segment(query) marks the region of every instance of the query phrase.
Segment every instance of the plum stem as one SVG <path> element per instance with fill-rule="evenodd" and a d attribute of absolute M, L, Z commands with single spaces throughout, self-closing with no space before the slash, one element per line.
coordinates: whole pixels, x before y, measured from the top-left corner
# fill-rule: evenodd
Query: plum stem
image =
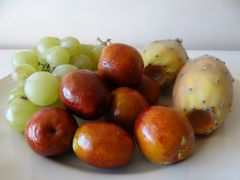
<path fill-rule="evenodd" d="M 184 43 L 183 42 L 183 39 L 177 38 L 174 40 L 180 44 Z"/>
<path fill-rule="evenodd" d="M 111 39 L 108 38 L 106 41 L 104 41 L 100 38 L 98 36 L 96 40 L 100 42 L 102 44 L 100 45 L 107 46 L 109 44 L 111 44 Z"/>

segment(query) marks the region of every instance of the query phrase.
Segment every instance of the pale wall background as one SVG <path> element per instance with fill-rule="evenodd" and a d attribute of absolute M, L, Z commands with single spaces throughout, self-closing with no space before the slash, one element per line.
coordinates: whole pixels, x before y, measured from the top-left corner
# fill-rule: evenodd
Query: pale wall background
<path fill-rule="evenodd" d="M 97 36 L 104 38 L 111 37 L 114 42 L 119 41 L 131 44 L 138 48 L 153 40 L 179 37 L 183 39 L 185 47 L 189 49 L 235 50 L 240 50 L 240 0 L 84 0 L 40 0 L 36 1 L 32 0 L 0 0 L 0 48 L 28 48 L 34 45 L 43 36 L 50 35 L 62 37 L 67 36 L 74 36 L 80 39 L 80 41 L 87 43 L 94 43 Z"/>

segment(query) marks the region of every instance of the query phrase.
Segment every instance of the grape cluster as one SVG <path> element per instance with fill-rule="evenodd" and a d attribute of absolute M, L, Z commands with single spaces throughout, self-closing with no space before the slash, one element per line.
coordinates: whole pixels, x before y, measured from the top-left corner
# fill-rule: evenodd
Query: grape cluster
<path fill-rule="evenodd" d="M 85 44 L 80 43 L 79 40 L 73 37 L 66 37 L 62 39 L 55 37 L 49 37 L 49 36 L 41 39 L 36 46 L 28 51 L 17 52 L 12 59 L 12 65 L 13 69 L 11 74 L 12 78 L 18 85 L 10 94 L 9 99 L 9 106 L 6 112 L 6 117 L 10 126 L 18 131 L 23 132 L 27 121 L 35 112 L 44 107 L 64 107 L 58 99 L 58 86 L 61 79 L 66 73 L 80 69 L 88 69 L 93 71 L 97 70 L 98 61 L 102 50 L 105 45 L 104 43 L 99 45 Z"/>

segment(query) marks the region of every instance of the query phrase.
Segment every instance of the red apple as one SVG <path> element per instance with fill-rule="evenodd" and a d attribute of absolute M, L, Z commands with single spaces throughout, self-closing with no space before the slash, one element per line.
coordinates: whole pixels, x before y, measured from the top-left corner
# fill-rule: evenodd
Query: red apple
<path fill-rule="evenodd" d="M 63 77 L 60 83 L 59 93 L 60 99 L 66 107 L 74 113 L 81 118 L 86 119 L 94 119 L 100 117 L 105 111 L 109 107 L 110 99 L 110 92 L 97 74 L 91 71 L 87 70 L 78 70 L 80 71 L 75 71 L 67 74 Z"/>
<path fill-rule="evenodd" d="M 143 71 L 143 67 L 144 67 L 142 58 L 139 52 L 134 48 L 125 44 L 116 43 L 106 46 L 102 51 L 98 65 L 98 69 L 99 75 L 105 79 L 109 84 L 119 86 L 132 86 L 137 84 L 141 79 Z"/>
<path fill-rule="evenodd" d="M 125 130 L 118 126 L 114 124 L 109 122 L 99 121 L 90 121 L 83 124 L 79 127 L 74 136 L 73 143 L 73 149 L 78 158 L 89 165 L 94 166 L 100 168 L 115 168 L 127 164 L 130 160 L 135 150 L 135 144 L 133 140 L 129 134 Z"/>
<path fill-rule="evenodd" d="M 73 117 L 70 113 L 63 109 L 57 108 L 44 108 L 35 113 L 29 120 L 26 126 L 25 133 L 25 137 L 28 144 L 32 149 L 35 153 L 45 156 L 55 156 L 63 154 L 71 149 L 72 140 L 75 132 L 78 127 L 77 123 Z"/>
<path fill-rule="evenodd" d="M 152 106 L 140 114 L 135 122 L 135 136 L 141 150 L 144 155 L 151 161 L 158 164 L 171 164 L 176 162 L 181 161 L 188 157 L 190 153 L 194 143 L 194 132 L 188 120 L 185 115 L 181 112 L 173 108 L 166 107 L 160 106 Z"/>

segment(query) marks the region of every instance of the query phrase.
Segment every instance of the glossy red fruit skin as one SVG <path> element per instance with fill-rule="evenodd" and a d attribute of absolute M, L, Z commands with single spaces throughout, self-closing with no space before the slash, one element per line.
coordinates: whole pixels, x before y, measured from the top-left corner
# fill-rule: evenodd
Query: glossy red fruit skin
<path fill-rule="evenodd" d="M 156 104 L 160 96 L 161 92 L 161 88 L 156 81 L 145 75 L 143 75 L 141 80 L 139 84 L 136 87 L 136 88 L 146 99 L 150 105 L 152 105 Z"/>
<path fill-rule="evenodd" d="M 123 127 L 130 132 L 132 132 L 133 131 L 134 123 L 139 113 L 140 113 L 144 110 L 149 106 L 148 103 L 141 93 L 131 88 L 127 87 L 120 87 L 112 91 L 111 102 L 110 110 L 108 119 L 110 119 L 110 121 L 115 123 Z"/>
<path fill-rule="evenodd" d="M 108 109 L 110 101 L 110 92 L 97 74 L 91 71 L 87 70 L 80 70 L 69 73 L 63 77 L 60 83 L 59 91 L 59 95 L 60 99 L 66 107 L 76 115 L 84 119 L 94 119 L 99 117 Z"/>
<path fill-rule="evenodd" d="M 45 156 L 57 156 L 62 154 L 70 150 L 71 150 L 72 140 L 75 132 L 78 127 L 77 123 L 71 114 L 65 110 L 60 108 L 44 108 L 35 113 L 29 120 L 26 126 L 25 133 L 25 137 L 26 141 L 33 151 L 40 155 Z"/>
<path fill-rule="evenodd" d="M 134 48 L 128 45 L 119 43 L 115 43 L 107 46 L 102 51 L 98 65 L 98 69 L 99 75 L 105 79 L 105 81 L 112 85 L 119 86 L 133 86 L 137 84 L 141 79 L 143 72 L 143 67 L 144 67 L 142 58 L 139 52 Z"/>
<path fill-rule="evenodd" d="M 163 165 L 175 163 L 186 159 L 189 155 L 193 147 L 195 139 L 193 130 L 188 120 L 184 114 L 176 109 L 162 106 L 151 106 L 143 112 L 138 116 L 135 122 L 134 132 L 136 140 L 138 143 L 139 147 L 146 158 L 155 163 Z"/>
<path fill-rule="evenodd" d="M 103 121 L 90 121 L 81 125 L 76 132 L 73 141 L 73 149 L 78 158 L 84 162 L 92 166 L 99 168 L 116 168 L 127 164 L 131 159 L 135 150 L 135 145 L 134 141 L 130 135 L 126 131 L 120 127 L 112 123 Z"/>

